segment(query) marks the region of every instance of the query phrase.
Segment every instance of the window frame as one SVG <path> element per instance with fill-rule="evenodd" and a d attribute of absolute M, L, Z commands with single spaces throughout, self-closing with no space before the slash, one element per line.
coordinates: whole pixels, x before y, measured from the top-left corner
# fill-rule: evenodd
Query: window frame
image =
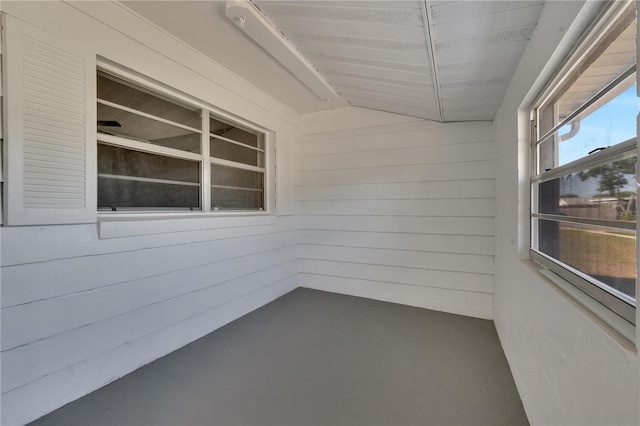
<path fill-rule="evenodd" d="M 596 104 L 636 73 L 637 63 L 627 69 L 612 82 L 605 86 L 572 113 L 541 134 L 537 126 L 540 119 L 539 111 L 553 100 L 555 96 L 563 94 L 572 78 L 580 74 L 581 68 L 597 46 L 601 46 L 613 29 L 631 8 L 635 11 L 634 2 L 613 2 L 605 6 L 600 15 L 585 32 L 574 51 L 548 82 L 529 109 L 531 129 L 530 134 L 530 209 L 528 218 L 530 226 L 529 258 L 545 267 L 545 277 L 550 271 L 555 278 L 549 280 L 558 285 L 558 280 L 565 284 L 559 286 L 585 307 L 631 341 L 635 341 L 635 334 L 638 278 L 636 272 L 636 301 L 614 289 L 606 289 L 601 285 L 595 284 L 598 280 L 538 250 L 538 231 L 536 221 L 553 215 L 538 213 L 538 184 L 600 165 L 610 163 L 631 156 L 638 157 L 637 136 L 595 153 L 561 165 L 549 170 L 539 170 L 538 147 L 562 127 Z M 616 223 L 598 219 L 581 219 L 572 217 L 569 223 L 606 226 L 611 225 L 618 229 L 631 229 L 637 233 L 638 216 L 634 222 Z M 640 167 L 640 157 L 636 165 L 636 181 Z M 578 289 L 578 294 L 566 287 Z M 592 301 L 585 301 L 584 294 Z"/>
<path fill-rule="evenodd" d="M 202 100 L 104 58 L 98 57 L 96 63 L 96 75 L 101 72 L 111 75 L 144 89 L 161 98 L 165 98 L 189 109 L 201 110 L 201 128 L 197 129 L 137 111 L 135 114 L 180 127 L 186 128 L 200 134 L 200 153 L 194 153 L 117 136 L 96 132 L 95 143 L 102 144 L 185 160 L 196 161 L 200 164 L 200 209 L 162 208 L 125 208 L 114 211 L 98 210 L 96 205 L 98 221 L 117 222 L 130 220 L 155 219 L 199 218 L 206 217 L 273 215 L 275 206 L 275 132 L 242 118 L 222 110 Z M 217 210 L 211 207 L 211 165 L 219 165 L 263 173 L 263 209 L 225 209 Z M 241 142 L 235 141 L 210 133 L 210 118 L 224 122 L 241 130 L 256 134 L 263 142 L 263 147 L 250 147 L 264 153 L 264 167 L 254 166 L 210 156 L 210 137 L 245 146 Z M 94 105 L 99 104 L 111 105 L 108 101 L 100 100 L 96 92 Z M 117 108 L 127 111 L 127 107 L 117 106 Z M 97 181 L 98 176 L 93 177 Z"/>

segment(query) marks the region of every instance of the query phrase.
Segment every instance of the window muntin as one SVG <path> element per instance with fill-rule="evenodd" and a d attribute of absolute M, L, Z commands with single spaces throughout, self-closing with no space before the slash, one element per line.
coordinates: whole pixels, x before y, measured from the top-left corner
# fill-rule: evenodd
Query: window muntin
<path fill-rule="evenodd" d="M 604 30 L 579 58 L 564 68 L 566 73 L 556 77 L 546 96 L 532 111 L 534 129 L 532 175 L 531 249 L 533 258 L 539 261 L 631 323 L 635 324 L 636 286 L 636 218 L 637 214 L 636 155 L 636 119 L 640 106 L 635 90 L 635 11 L 631 3 L 624 10 L 610 13 L 615 21 Z"/>
<path fill-rule="evenodd" d="M 224 140 L 212 137 L 210 139 L 210 152 L 212 157 L 224 159 L 250 165 L 264 167 L 264 150 L 244 145 L 237 142 Z"/>
<path fill-rule="evenodd" d="M 98 209 L 104 211 L 195 210 L 208 212 L 222 210 L 261 211 L 265 209 L 266 149 L 264 133 L 241 127 L 214 116 L 211 111 L 175 101 L 161 90 L 160 93 L 99 70 L 97 74 L 98 164 Z"/>
<path fill-rule="evenodd" d="M 215 211 L 228 209 L 234 207 L 240 209 L 264 210 L 264 173 L 257 171 L 248 170 L 212 164 L 211 167 L 211 208 Z"/>
<path fill-rule="evenodd" d="M 98 103 L 97 112 L 99 133 L 107 134 L 149 143 L 195 153 L 201 153 L 201 137 L 200 132 L 187 129 L 170 124 L 113 107 Z"/>
<path fill-rule="evenodd" d="M 619 144 L 635 137 L 636 133 L 635 119 L 640 103 L 637 96 L 635 82 L 636 76 L 634 72 L 621 83 L 605 94 L 588 108 L 541 141 L 538 145 L 538 163 L 537 172 L 542 173 L 556 167 L 564 165 L 589 155 L 593 151 Z"/>
<path fill-rule="evenodd" d="M 201 112 L 199 109 L 186 107 L 164 97 L 156 93 L 153 93 L 141 87 L 109 74 L 98 71 L 97 78 L 97 98 L 103 101 L 112 103 L 176 123 L 189 127 L 201 130 Z"/>
<path fill-rule="evenodd" d="M 538 213 L 549 214 L 580 218 L 622 222 L 631 226 L 635 223 L 636 201 L 635 183 L 636 177 L 636 157 L 627 152 L 627 157 L 616 161 L 590 167 L 576 172 L 572 172 L 550 180 L 540 182 L 538 188 Z"/>

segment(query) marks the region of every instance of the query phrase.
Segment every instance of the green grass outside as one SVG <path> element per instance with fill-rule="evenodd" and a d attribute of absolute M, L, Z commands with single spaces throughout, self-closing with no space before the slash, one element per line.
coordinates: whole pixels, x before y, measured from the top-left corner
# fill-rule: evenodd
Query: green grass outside
<path fill-rule="evenodd" d="M 589 231 L 580 229 L 560 227 L 559 260 L 590 275 L 598 275 L 625 278 L 634 278 L 636 274 L 636 240 L 635 236 L 614 231 L 609 232 L 603 231 Z"/>

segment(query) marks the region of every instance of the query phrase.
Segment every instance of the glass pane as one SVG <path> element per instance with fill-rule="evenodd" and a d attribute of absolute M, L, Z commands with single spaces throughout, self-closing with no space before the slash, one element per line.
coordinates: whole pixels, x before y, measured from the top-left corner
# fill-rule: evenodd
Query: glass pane
<path fill-rule="evenodd" d="M 199 162 L 179 159 L 135 151 L 122 148 L 98 144 L 98 208 L 102 209 L 135 208 L 191 208 L 200 209 L 200 167 Z"/>
<path fill-rule="evenodd" d="M 540 173 L 558 166 L 563 165 L 586 156 L 595 150 L 615 145 L 630 139 L 636 137 L 636 118 L 640 110 L 640 101 L 636 94 L 636 84 L 631 84 L 635 78 L 635 73 L 626 85 L 622 85 L 612 91 L 598 102 L 549 137 L 539 145 Z"/>
<path fill-rule="evenodd" d="M 264 173 L 216 165 L 211 165 L 211 181 L 212 185 L 236 187 L 237 188 L 264 189 Z"/>
<path fill-rule="evenodd" d="M 589 99 L 636 62 L 635 54 L 636 50 L 635 41 L 635 11 L 630 7 L 621 24 L 614 27 L 607 37 L 603 37 L 603 41 L 600 46 L 595 47 L 582 65 L 582 71 L 566 84 L 557 97 L 539 110 L 539 131 L 541 135 L 547 132 L 554 126 L 575 111 Z"/>
<path fill-rule="evenodd" d="M 636 156 L 628 158 L 567 175 L 539 184 L 538 194 L 538 208 L 540 213 L 571 216 L 594 219 L 628 221 L 635 222 L 637 213 L 636 202 Z"/>
<path fill-rule="evenodd" d="M 218 120 L 214 118 L 210 118 L 210 134 L 220 136 L 255 147 L 262 149 L 265 149 L 260 142 L 259 144 L 259 139 L 257 135 Z"/>
<path fill-rule="evenodd" d="M 562 262 L 635 299 L 636 263 L 636 240 L 635 231 L 630 231 L 596 226 L 566 223 L 546 220 L 539 220 L 538 225 L 540 251 Z"/>
<path fill-rule="evenodd" d="M 114 103 L 197 129 L 201 129 L 201 113 L 199 109 L 191 109 L 155 94 L 151 94 L 145 89 L 108 74 L 99 71 L 97 77 L 97 98 Z"/>
<path fill-rule="evenodd" d="M 179 159 L 147 153 L 102 144 L 98 144 L 98 174 L 105 174 L 160 179 L 195 183 L 200 183 L 200 173 L 199 162 Z"/>
<path fill-rule="evenodd" d="M 199 200 L 200 190 L 199 186 L 187 186 L 171 184 L 116 179 L 98 176 L 98 208 L 110 210 L 125 208 L 183 208 L 200 210 L 200 204 Z"/>
<path fill-rule="evenodd" d="M 201 134 L 189 131 L 178 127 L 141 116 L 109 106 L 97 104 L 98 128 L 99 133 L 124 137 L 161 146 L 168 147 L 194 153 L 200 153 L 201 138 Z"/>
<path fill-rule="evenodd" d="M 242 210 L 246 209 L 251 210 L 261 210 L 264 208 L 262 191 L 256 191 L 211 187 L 211 207 L 215 210 L 231 209 L 238 210 Z"/>
<path fill-rule="evenodd" d="M 210 153 L 211 157 L 219 158 L 260 167 L 264 167 L 264 153 L 251 148 L 246 147 L 211 137 L 210 140 Z"/>

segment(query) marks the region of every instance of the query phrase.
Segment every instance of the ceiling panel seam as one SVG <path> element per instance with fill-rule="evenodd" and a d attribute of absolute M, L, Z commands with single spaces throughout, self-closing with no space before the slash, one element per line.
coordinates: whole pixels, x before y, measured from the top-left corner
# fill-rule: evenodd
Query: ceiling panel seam
<path fill-rule="evenodd" d="M 421 0 L 420 2 L 423 15 L 425 34 L 429 48 L 428 56 L 429 58 L 432 71 L 433 86 L 436 97 L 437 106 L 439 113 L 440 121 L 444 123 L 444 115 L 439 87 L 439 72 L 435 60 L 434 40 L 432 38 L 433 31 L 432 30 L 432 18 L 430 15 L 429 7 L 426 0 Z"/>

